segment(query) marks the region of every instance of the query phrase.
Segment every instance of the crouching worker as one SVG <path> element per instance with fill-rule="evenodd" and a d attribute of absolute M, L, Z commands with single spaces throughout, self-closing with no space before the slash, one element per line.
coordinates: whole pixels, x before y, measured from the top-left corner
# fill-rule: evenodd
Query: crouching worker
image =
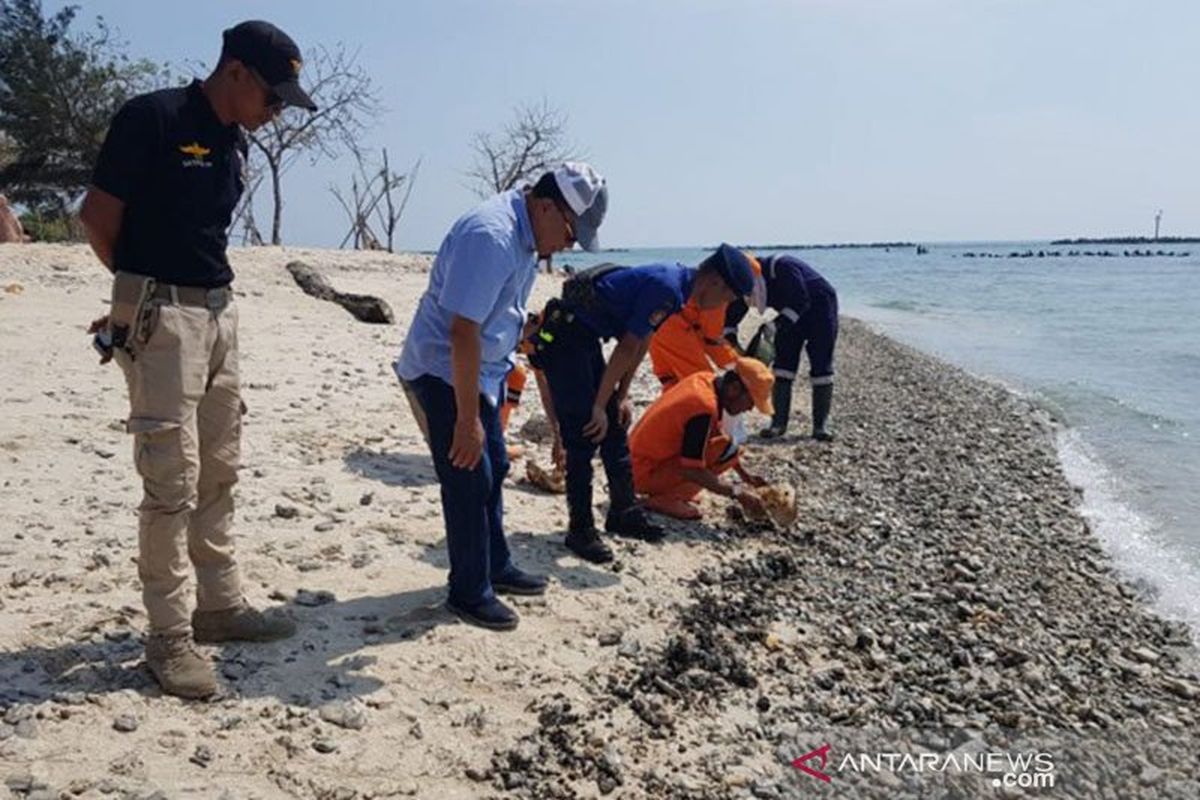
<path fill-rule="evenodd" d="M 671 517 L 693 520 L 701 517 L 700 509 L 693 502 L 703 489 L 735 499 L 752 515 L 759 516 L 764 512 L 761 499 L 750 489 L 765 485 L 763 479 L 748 472 L 739 461 L 739 444 L 731 432 L 735 418 L 753 408 L 770 416 L 773 412 L 771 396 L 774 379 L 768 367 L 754 358 L 737 358 L 730 370 L 718 376 L 708 372 L 695 373 L 673 384 L 648 408 L 630 435 L 634 480 L 637 493 L 645 496 L 647 508 Z M 732 468 L 742 480 L 741 485 L 724 482 L 720 476 Z"/>
<path fill-rule="evenodd" d="M 753 291 L 748 299 L 740 298 L 728 307 L 726 315 L 726 338 L 737 348 L 737 328 L 752 303 L 759 315 L 769 307 L 778 312 L 775 319 L 773 371 L 776 379 L 773 404 L 775 411 L 770 425 L 759 434 L 766 439 L 778 438 L 786 433 L 790 415 L 793 382 L 797 376 L 802 350 L 808 353 L 812 399 L 812 437 L 820 442 L 834 439 L 829 424 L 833 396 L 834 356 L 838 332 L 838 299 L 834 287 L 808 264 L 790 255 L 771 255 L 761 260 L 761 274 L 756 276 Z"/>
<path fill-rule="evenodd" d="M 614 557 L 595 529 L 592 505 L 592 459 L 598 446 L 609 482 L 610 504 L 604 528 L 607 532 L 650 541 L 660 540 L 665 533 L 636 503 L 626 430 L 633 414 L 627 395 L 635 373 L 647 351 L 651 333 L 692 298 L 700 309 L 718 308 L 751 291 L 754 275 L 748 257 L 730 245 L 723 245 L 695 269 L 678 264 L 657 264 L 635 267 L 601 264 L 574 276 L 564 284 L 563 297 L 548 304 L 535 339 L 534 365 L 545 371 L 567 456 L 566 475 L 569 527 L 565 545 L 579 556 L 598 564 Z M 613 338 L 619 341 L 606 363 L 601 348 L 601 340 Z"/>

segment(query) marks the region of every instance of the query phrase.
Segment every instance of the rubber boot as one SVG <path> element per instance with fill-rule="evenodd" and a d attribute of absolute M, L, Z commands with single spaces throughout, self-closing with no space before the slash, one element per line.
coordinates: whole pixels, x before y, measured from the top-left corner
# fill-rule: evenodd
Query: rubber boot
<path fill-rule="evenodd" d="M 834 437 L 827 427 L 831 410 L 833 393 L 833 383 L 812 386 L 812 415 L 813 429 L 812 434 L 813 438 L 819 441 L 831 441 Z"/>
<path fill-rule="evenodd" d="M 766 439 L 773 439 L 782 436 L 787 430 L 791 407 L 793 383 L 792 379 L 776 377 L 773 388 L 772 401 L 774 408 L 774 413 L 770 426 L 760 432 L 760 437 Z"/>

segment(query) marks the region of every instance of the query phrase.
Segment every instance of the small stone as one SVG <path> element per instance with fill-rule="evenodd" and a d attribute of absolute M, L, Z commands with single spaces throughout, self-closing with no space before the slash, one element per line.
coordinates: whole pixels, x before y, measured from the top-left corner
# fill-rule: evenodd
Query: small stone
<path fill-rule="evenodd" d="M 296 507 L 282 504 L 277 504 L 274 510 L 275 516 L 284 519 L 292 519 L 298 517 L 300 511 Z"/>
<path fill-rule="evenodd" d="M 374 493 L 368 492 L 363 494 L 360 498 L 359 502 L 361 506 L 370 506 L 374 499 Z"/>
<path fill-rule="evenodd" d="M 1200 686 L 1178 678 L 1168 678 L 1163 681 L 1164 687 L 1172 693 L 1184 699 L 1191 700 L 1200 698 Z"/>
<path fill-rule="evenodd" d="M 297 592 L 293 602 L 297 605 L 309 607 L 313 607 L 322 606 L 336 601 L 336 597 L 332 592 L 325 590 L 309 591 L 311 590 L 302 589 Z"/>
<path fill-rule="evenodd" d="M 19 772 L 9 776 L 5 780 L 5 784 L 13 793 L 26 793 L 32 790 L 36 781 L 30 772 Z"/>
<path fill-rule="evenodd" d="M 770 710 L 771 702 L 769 698 L 765 696 L 760 696 L 756 703 L 757 710 L 764 713 Z"/>
<path fill-rule="evenodd" d="M 599 635 L 598 642 L 602 647 L 615 646 L 621 642 L 623 635 L 620 631 L 607 631 Z"/>
<path fill-rule="evenodd" d="M 332 522 L 327 521 L 314 525 L 314 531 L 319 532 L 327 532 L 333 530 L 336 525 Z"/>
<path fill-rule="evenodd" d="M 315 751 L 324 754 L 329 754 L 335 752 L 338 748 L 337 744 L 331 740 L 322 738 L 314 741 L 312 746 Z"/>
<path fill-rule="evenodd" d="M 15 725 L 24 720 L 30 719 L 33 715 L 34 710 L 32 706 L 27 704 L 19 704 L 9 708 L 4 715 L 3 721 L 10 725 Z"/>
<path fill-rule="evenodd" d="M 1146 764 L 1141 771 L 1139 775 L 1139 782 L 1144 786 L 1153 786 L 1161 783 L 1166 774 L 1160 769 L 1152 765 Z"/>
<path fill-rule="evenodd" d="M 116 731 L 124 733 L 130 733 L 136 731 L 139 726 L 139 721 L 133 714 L 123 714 L 118 716 L 113 720 L 112 727 Z"/>
<path fill-rule="evenodd" d="M 491 773 L 490 769 L 481 769 L 472 767 L 466 769 L 465 773 L 468 778 L 476 782 L 485 782 L 491 779 Z"/>
<path fill-rule="evenodd" d="M 1139 647 L 1131 650 L 1129 654 L 1136 660 L 1145 664 L 1153 664 L 1157 663 L 1161 656 L 1153 650 L 1147 647 Z"/>
<path fill-rule="evenodd" d="M 195 749 L 189 760 L 189 762 L 206 769 L 214 759 L 214 753 L 208 745 L 200 744 Z"/>
<path fill-rule="evenodd" d="M 320 718 L 329 723 L 348 730 L 360 730 L 365 728 L 368 720 L 365 711 L 354 703 L 346 702 L 332 703 L 322 706 L 319 711 Z"/>

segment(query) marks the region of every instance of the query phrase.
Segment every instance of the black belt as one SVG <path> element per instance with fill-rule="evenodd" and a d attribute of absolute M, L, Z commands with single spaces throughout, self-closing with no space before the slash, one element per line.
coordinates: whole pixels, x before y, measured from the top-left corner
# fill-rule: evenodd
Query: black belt
<path fill-rule="evenodd" d="M 178 305 L 196 306 L 216 311 L 222 310 L 230 304 L 233 298 L 232 289 L 228 286 L 208 289 L 201 287 L 190 287 L 165 284 L 156 284 L 153 291 L 150 295 L 151 299 Z"/>

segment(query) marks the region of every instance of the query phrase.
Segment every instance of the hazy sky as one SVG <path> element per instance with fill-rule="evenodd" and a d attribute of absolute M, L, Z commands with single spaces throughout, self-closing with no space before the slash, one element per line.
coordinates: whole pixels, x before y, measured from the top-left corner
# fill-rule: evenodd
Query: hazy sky
<path fill-rule="evenodd" d="M 501 126 L 515 104 L 545 98 L 568 113 L 574 137 L 609 181 L 612 203 L 601 237 L 607 246 L 689 245 L 716 242 L 813 242 L 900 239 L 923 241 L 1152 233 L 1154 210 L 1164 208 L 1163 234 L 1200 233 L 1200 124 L 1199 2 L 1072 0 L 409 0 L 403 2 L 214 0 L 187 4 L 157 0 L 83 0 L 79 26 L 101 14 L 127 38 L 131 56 L 215 63 L 222 29 L 244 18 L 268 18 L 305 46 L 342 42 L 359 50 L 388 107 L 368 141 L 388 147 L 394 163 L 424 162 L 399 238 L 405 248 L 435 248 L 452 220 L 476 201 L 464 184 L 473 132 Z M 346 228 L 327 186 L 350 173 L 350 164 L 298 164 L 286 176 L 285 241 L 333 246 Z"/>

